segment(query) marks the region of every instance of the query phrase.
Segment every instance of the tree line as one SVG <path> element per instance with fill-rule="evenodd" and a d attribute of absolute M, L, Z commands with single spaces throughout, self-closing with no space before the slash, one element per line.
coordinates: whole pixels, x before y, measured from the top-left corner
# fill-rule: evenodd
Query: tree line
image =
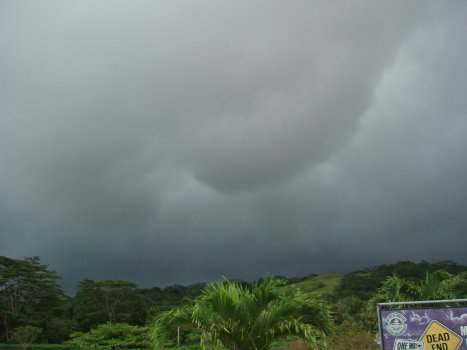
<path fill-rule="evenodd" d="M 382 265 L 343 275 L 339 285 L 330 293 L 319 298 L 311 297 L 294 288 L 288 288 L 298 282 L 313 279 L 315 275 L 288 279 L 284 277 L 251 282 L 239 281 L 218 283 L 206 285 L 202 283 L 185 286 L 174 285 L 164 288 L 140 289 L 135 283 L 117 280 L 96 281 L 85 278 L 77 284 L 77 291 L 74 297 L 67 296 L 59 286 L 60 275 L 41 262 L 39 257 L 16 259 L 0 256 L 0 342 L 11 342 L 34 341 L 40 343 L 60 343 L 67 342 L 85 347 L 98 343 L 113 344 L 109 349 L 115 347 L 115 337 L 125 334 L 118 344 L 127 348 L 144 346 L 148 340 L 142 336 L 146 327 L 151 330 L 152 337 L 150 342 L 169 345 L 178 342 L 204 343 L 217 341 L 229 348 L 267 348 L 273 340 L 285 332 L 304 339 L 318 350 L 319 340 L 330 334 L 329 341 L 332 345 L 332 333 L 339 333 L 340 339 L 347 337 L 347 348 L 357 333 L 371 341 L 371 334 L 376 331 L 373 304 L 383 301 L 416 300 L 431 298 L 464 298 L 467 294 L 467 267 L 450 261 L 435 263 L 400 262 L 389 265 Z M 287 310 L 289 319 L 283 315 L 277 319 L 284 322 L 275 324 L 274 318 Z M 262 345 L 250 343 L 256 339 L 263 339 Z M 228 334 L 242 335 L 237 338 L 229 338 Z M 332 349 L 339 349 L 339 344 L 333 344 Z M 360 338 L 358 347 L 363 348 Z"/>
<path fill-rule="evenodd" d="M 15 259 L 0 255 L 0 342 L 11 343 L 16 329 L 27 326 L 42 329 L 36 342 L 47 343 L 61 343 L 69 339 L 71 332 L 86 332 L 100 324 L 109 323 L 126 323 L 131 325 L 140 326 L 147 324 L 152 316 L 160 312 L 181 306 L 187 298 L 191 298 L 199 294 L 205 284 L 196 284 L 188 286 L 173 285 L 162 289 L 157 287 L 146 289 L 138 288 L 136 283 L 118 280 L 106 280 L 96 281 L 89 279 L 84 279 L 77 283 L 76 295 L 72 297 L 65 294 L 59 285 L 60 276 L 46 265 L 42 263 L 39 257 L 27 257 L 23 259 Z"/>

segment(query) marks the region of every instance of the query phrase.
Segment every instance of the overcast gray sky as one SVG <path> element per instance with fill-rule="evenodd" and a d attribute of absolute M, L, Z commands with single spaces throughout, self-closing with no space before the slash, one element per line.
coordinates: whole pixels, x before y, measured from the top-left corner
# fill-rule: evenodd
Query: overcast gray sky
<path fill-rule="evenodd" d="M 69 291 L 83 278 L 132 280 L 145 287 L 213 281 L 221 277 L 251 279 L 271 274 L 291 276 L 345 271 L 403 260 L 451 260 L 467 264 L 467 1 L 370 0 L 338 1 L 219 1 L 215 0 L 177 1 L 64 0 L 24 1 L 0 1 L 0 255 L 18 258 L 36 255 L 63 277 L 63 286 Z"/>

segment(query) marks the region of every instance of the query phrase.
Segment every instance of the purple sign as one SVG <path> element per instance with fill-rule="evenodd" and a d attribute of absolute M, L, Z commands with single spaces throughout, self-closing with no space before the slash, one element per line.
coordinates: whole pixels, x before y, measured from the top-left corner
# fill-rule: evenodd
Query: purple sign
<path fill-rule="evenodd" d="M 446 307 L 439 308 L 384 310 L 380 310 L 381 328 L 381 341 L 383 350 L 406 350 L 410 349 L 421 350 L 467 350 L 467 307 Z"/>

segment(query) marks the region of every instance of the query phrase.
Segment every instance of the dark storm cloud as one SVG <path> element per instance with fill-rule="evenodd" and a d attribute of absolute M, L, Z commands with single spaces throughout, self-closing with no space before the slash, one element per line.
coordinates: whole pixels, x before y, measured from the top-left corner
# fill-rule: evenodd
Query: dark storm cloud
<path fill-rule="evenodd" d="M 394 260 L 451 259 L 466 262 L 461 250 L 465 230 L 466 186 L 466 83 L 463 67 L 467 53 L 464 39 L 466 6 L 463 2 L 347 1 L 330 3 L 318 1 L 274 2 L 133 2 L 127 1 L 66 3 L 59 1 L 23 2 L 3 1 L 0 13 L 0 227 L 0 253 L 10 256 L 38 255 L 65 277 L 67 288 L 83 277 L 132 279 L 146 286 L 204 281 L 222 276 L 252 278 L 270 273 L 292 275 L 346 270 Z"/>

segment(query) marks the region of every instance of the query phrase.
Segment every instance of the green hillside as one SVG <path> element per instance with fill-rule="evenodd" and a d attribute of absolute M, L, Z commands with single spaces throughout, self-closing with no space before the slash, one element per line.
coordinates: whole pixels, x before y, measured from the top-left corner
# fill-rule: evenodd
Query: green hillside
<path fill-rule="evenodd" d="M 328 275 L 314 276 L 306 278 L 302 281 L 293 283 L 287 287 L 297 288 L 304 292 L 314 296 L 317 296 L 325 298 L 330 296 L 334 294 L 336 290 L 339 286 L 342 280 L 343 276 L 342 274 L 330 274 Z"/>

